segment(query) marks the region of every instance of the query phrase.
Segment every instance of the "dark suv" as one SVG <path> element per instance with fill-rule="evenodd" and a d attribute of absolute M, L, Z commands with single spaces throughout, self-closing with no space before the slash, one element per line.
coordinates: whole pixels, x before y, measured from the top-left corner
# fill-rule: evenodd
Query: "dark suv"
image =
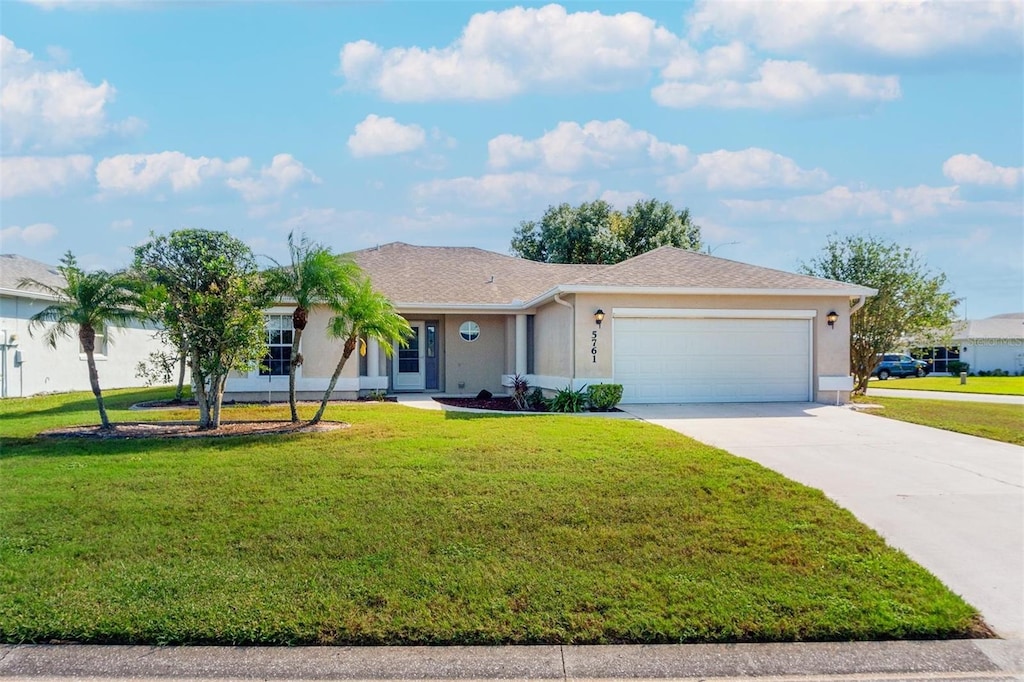
<path fill-rule="evenodd" d="M 890 376 L 901 377 L 906 377 L 910 376 L 923 377 L 929 373 L 929 367 L 927 363 L 904 354 L 885 354 L 880 357 L 880 362 L 873 371 L 872 374 L 882 380 L 887 380 Z"/>

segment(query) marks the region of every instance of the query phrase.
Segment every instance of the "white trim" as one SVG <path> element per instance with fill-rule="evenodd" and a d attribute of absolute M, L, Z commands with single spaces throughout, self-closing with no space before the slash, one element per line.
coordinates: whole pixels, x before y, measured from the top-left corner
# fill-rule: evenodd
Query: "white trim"
<path fill-rule="evenodd" d="M 598 383 L 614 383 L 613 379 L 605 377 L 583 378 L 570 379 L 569 377 L 550 375 L 541 375 L 527 374 L 526 379 L 531 389 L 539 388 L 557 391 L 570 386 L 573 390 Z M 513 375 L 502 374 L 502 385 L 506 387 L 511 386 Z"/>
<path fill-rule="evenodd" d="M 394 302 L 393 306 L 401 314 L 408 312 L 418 315 L 427 315 L 432 314 L 443 315 L 449 313 L 472 313 L 485 314 L 518 313 L 531 314 L 535 312 L 533 306 L 525 306 L 520 302 L 504 304 L 482 304 L 478 303 L 464 304 L 434 303 L 410 303 Z"/>
<path fill-rule="evenodd" d="M 230 377 L 228 381 L 227 392 L 247 392 L 288 391 L 288 375 L 272 376 L 268 382 L 267 376 L 258 376 L 254 377 Z M 377 386 L 364 386 L 363 381 L 374 379 L 384 380 L 385 386 L 387 377 L 372 378 L 368 377 L 339 377 L 334 390 L 339 391 L 356 391 L 362 388 L 377 388 Z M 319 377 L 317 378 L 305 378 L 296 380 L 296 391 L 314 391 L 325 392 L 330 382 L 330 377 Z"/>
<path fill-rule="evenodd" d="M 817 310 L 783 310 L 761 309 L 683 309 L 661 308 L 612 308 L 612 317 L 645 318 L 746 319 L 813 319 L 817 314 Z"/>
<path fill-rule="evenodd" d="M 362 376 L 358 378 L 358 389 L 381 390 L 388 390 L 388 376 Z"/>
<path fill-rule="evenodd" d="M 657 287 L 610 285 L 559 285 L 525 303 L 525 307 L 536 307 L 559 294 L 596 293 L 609 295 L 618 294 L 692 295 L 778 296 L 791 297 L 863 297 L 878 294 L 876 289 L 851 285 L 847 287 L 832 289 L 804 289 L 786 288 L 778 289 L 756 288 L 681 287 Z"/>
<path fill-rule="evenodd" d="M 0 287 L 0 295 L 5 296 L 44 300 L 54 301 L 58 299 L 50 294 L 30 289 L 13 289 L 5 287 Z"/>

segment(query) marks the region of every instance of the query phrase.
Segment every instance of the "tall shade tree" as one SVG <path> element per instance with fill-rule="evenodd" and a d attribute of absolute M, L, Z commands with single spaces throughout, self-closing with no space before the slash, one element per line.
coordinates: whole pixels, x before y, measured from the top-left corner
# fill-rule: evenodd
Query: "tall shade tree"
<path fill-rule="evenodd" d="M 151 285 L 148 300 L 154 315 L 167 329 L 173 339 L 183 345 L 188 354 L 199 412 L 199 429 L 216 429 L 220 426 L 222 400 L 227 376 L 232 370 L 249 371 L 266 353 L 264 309 L 271 299 L 250 248 L 228 233 L 196 229 L 183 229 L 153 238 L 135 249 L 135 269 Z"/>
<path fill-rule="evenodd" d="M 318 410 L 309 424 L 315 425 L 321 420 L 338 379 L 351 355 L 356 349 L 361 337 L 376 339 L 389 356 L 393 351 L 393 343 L 397 342 L 404 347 L 412 333 L 409 323 L 396 312 L 391 302 L 382 294 L 373 290 L 369 280 L 364 278 L 334 310 L 335 314 L 329 322 L 328 333 L 332 338 L 343 340 L 342 355 L 335 368 Z"/>
<path fill-rule="evenodd" d="M 688 209 L 677 210 L 671 203 L 650 199 L 638 201 L 622 213 L 603 200 L 585 202 L 575 207 L 567 203 L 549 207 L 539 221 L 524 221 L 516 228 L 510 250 L 512 254 L 526 259 L 550 263 L 613 264 L 659 247 L 668 245 L 698 251 L 701 247 L 700 227 L 692 222 Z"/>
<path fill-rule="evenodd" d="M 296 241 L 290 232 L 288 239 L 290 266 L 277 267 L 267 272 L 268 284 L 275 295 L 294 300 L 296 306 L 292 314 L 293 334 L 289 365 L 289 402 L 292 422 L 299 422 L 296 401 L 296 370 L 304 362 L 300 350 L 300 341 L 307 324 L 310 310 L 314 305 L 324 303 L 336 308 L 353 287 L 360 270 L 354 262 L 335 255 L 330 249 L 305 237 Z"/>
<path fill-rule="evenodd" d="M 97 334 L 106 334 L 109 325 L 123 326 L 140 316 L 138 291 L 135 281 L 123 273 L 100 271 L 87 272 L 81 269 L 69 250 L 56 268 L 65 280 L 64 286 L 51 286 L 28 277 L 19 281 L 19 288 L 35 288 L 52 296 L 56 301 L 30 318 L 29 331 L 31 335 L 40 327 L 46 327 L 44 340 L 55 349 L 59 338 L 70 338 L 75 330 L 86 358 L 90 384 L 100 415 L 102 430 L 111 428 L 101 391 L 95 357 L 95 345 Z M 107 335 L 107 343 L 111 343 L 111 338 Z"/>
<path fill-rule="evenodd" d="M 957 300 L 952 292 L 945 290 L 946 278 L 942 273 L 932 274 L 912 250 L 875 237 L 853 235 L 842 238 L 832 234 L 820 256 L 800 266 L 805 274 L 876 288 L 879 294 L 868 298 L 863 307 L 851 316 L 851 371 L 855 380 L 854 392 L 862 394 L 866 391 L 871 374 L 879 361 L 879 355 L 896 349 L 902 338 L 937 339 L 954 323 Z"/>

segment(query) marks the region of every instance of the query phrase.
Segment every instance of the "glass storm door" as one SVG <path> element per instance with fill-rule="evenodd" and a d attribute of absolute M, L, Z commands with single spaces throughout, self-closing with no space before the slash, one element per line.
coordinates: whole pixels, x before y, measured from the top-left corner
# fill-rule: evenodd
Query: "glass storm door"
<path fill-rule="evenodd" d="M 408 345 L 404 348 L 397 344 L 395 348 L 395 359 L 393 363 L 394 373 L 393 382 L 395 391 L 408 391 L 423 390 L 425 386 L 425 372 L 423 352 L 424 342 L 424 323 L 409 321 L 413 334 L 408 340 Z"/>

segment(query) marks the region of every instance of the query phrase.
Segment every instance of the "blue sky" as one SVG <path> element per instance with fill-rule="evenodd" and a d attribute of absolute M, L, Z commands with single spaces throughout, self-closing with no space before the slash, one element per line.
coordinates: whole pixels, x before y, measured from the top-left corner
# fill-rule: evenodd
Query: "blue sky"
<path fill-rule="evenodd" d="M 549 204 L 604 198 L 619 206 L 650 196 L 690 208 L 715 255 L 791 271 L 817 254 L 830 234 L 875 234 L 915 249 L 933 270 L 944 271 L 971 318 L 1024 310 L 1024 2 L 824 2 L 568 3 L 563 5 L 433 2 L 109 2 L 0 0 L 2 43 L 0 250 L 54 263 L 69 248 L 89 267 L 116 268 L 130 262 L 131 247 L 154 233 L 189 226 L 228 230 L 262 253 L 281 259 L 288 232 L 295 229 L 342 252 L 396 240 L 428 245 L 472 245 L 505 253 L 518 222 L 539 217 Z"/>

